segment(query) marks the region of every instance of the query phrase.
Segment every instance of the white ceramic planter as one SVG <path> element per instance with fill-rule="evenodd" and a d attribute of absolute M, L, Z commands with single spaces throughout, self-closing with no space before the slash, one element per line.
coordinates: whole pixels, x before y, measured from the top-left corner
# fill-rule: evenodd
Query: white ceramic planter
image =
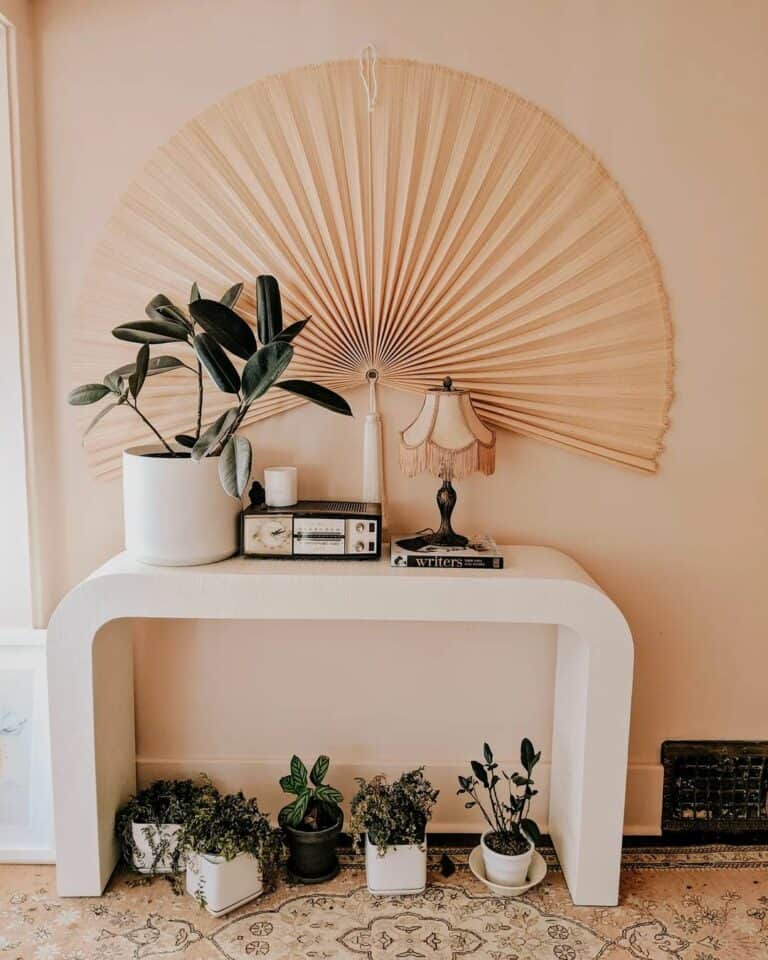
<path fill-rule="evenodd" d="M 370 842 L 366 834 L 365 858 L 367 885 L 370 893 L 376 895 L 405 894 L 415 894 L 423 892 L 426 886 L 427 864 L 426 837 L 421 849 L 416 845 L 405 844 L 388 847 L 386 852 L 382 857 L 376 846 Z"/>
<path fill-rule="evenodd" d="M 216 917 L 224 915 L 239 906 L 259 896 L 263 891 L 263 878 L 260 863 L 254 856 L 248 853 L 241 853 L 228 861 L 220 856 L 193 853 L 188 856 L 186 870 L 186 889 L 189 894 L 197 898 L 202 896 L 207 910 Z"/>
<path fill-rule="evenodd" d="M 510 856 L 497 853 L 486 846 L 486 838 L 492 831 L 486 831 L 481 838 L 481 844 L 486 876 L 490 882 L 504 886 L 519 886 L 525 884 L 534 851 L 534 846 L 531 842 L 529 850 L 522 854 L 515 856 Z"/>
<path fill-rule="evenodd" d="M 158 444 L 127 449 L 123 455 L 123 486 L 125 541 L 126 549 L 131 556 L 144 563 L 167 566 L 185 566 L 215 562 L 231 556 L 238 551 L 240 502 L 225 493 L 218 478 L 218 458 L 205 458 L 195 463 L 190 457 L 152 456 L 164 451 Z"/>
<path fill-rule="evenodd" d="M 150 824 L 132 823 L 132 836 L 136 848 L 133 855 L 133 865 L 136 870 L 142 873 L 172 873 L 173 866 L 172 861 L 177 845 L 176 839 L 181 825 L 171 824 L 158 825 Z M 160 850 L 160 845 L 167 841 L 167 849 L 155 864 L 155 851 Z M 179 865 L 183 866 L 183 858 Z"/>

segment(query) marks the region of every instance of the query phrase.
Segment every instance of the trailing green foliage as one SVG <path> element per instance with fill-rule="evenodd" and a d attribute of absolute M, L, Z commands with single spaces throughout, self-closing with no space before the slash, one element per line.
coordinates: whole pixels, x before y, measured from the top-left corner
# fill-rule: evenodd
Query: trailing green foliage
<path fill-rule="evenodd" d="M 331 411 L 352 416 L 346 400 L 326 387 L 303 380 L 278 381 L 294 357 L 292 343 L 311 318 L 300 320 L 283 329 L 282 310 L 278 281 L 272 276 L 259 276 L 256 281 L 258 342 L 251 326 L 233 309 L 243 290 L 242 282 L 230 286 L 218 301 L 202 297 L 197 283 L 192 283 L 187 314 L 163 294 L 155 295 L 145 308 L 146 319 L 123 324 L 111 331 L 116 339 L 140 345 L 135 361 L 107 373 L 101 384 L 91 383 L 77 387 L 67 395 L 70 405 L 89 405 L 108 398 L 110 402 L 100 409 L 85 431 L 86 436 L 111 410 L 124 405 L 134 412 L 161 443 L 169 456 L 189 456 L 188 449 L 193 459 L 223 455 L 218 471 L 225 491 L 239 500 L 249 484 L 252 455 L 249 440 L 236 434 L 252 404 L 275 385 Z M 174 437 L 182 452 L 168 442 L 140 409 L 139 398 L 149 377 L 175 370 L 190 370 L 197 377 L 197 406 L 195 427 Z M 218 390 L 233 397 L 233 406 L 208 425 L 203 425 L 204 394 L 204 370 Z M 151 345 L 181 343 L 193 354 L 193 366 L 172 355 L 150 356 Z M 245 363 L 239 370 L 232 358 Z"/>
<path fill-rule="evenodd" d="M 296 795 L 296 799 L 281 809 L 278 819 L 281 826 L 287 825 L 296 829 L 314 831 L 325 829 L 334 825 L 338 822 L 341 815 L 340 805 L 343 800 L 342 794 L 335 788 L 323 783 L 329 767 L 330 761 L 326 755 L 320 755 L 308 775 L 306 765 L 295 755 L 291 758 L 289 775 L 282 777 L 279 784 L 285 793 Z"/>
<path fill-rule="evenodd" d="M 424 846 L 426 828 L 439 793 L 424 776 L 424 767 L 402 774 L 398 780 L 389 784 L 383 775 L 375 776 L 369 782 L 357 777 L 359 788 L 351 802 L 351 820 L 350 829 L 357 848 L 361 847 L 361 835 L 366 832 L 371 843 L 378 848 L 379 855 L 383 856 L 391 845 L 406 844 Z"/>
<path fill-rule="evenodd" d="M 536 752 L 531 741 L 525 737 L 521 743 L 520 756 L 525 775 L 518 772 L 511 773 L 501 770 L 488 743 L 483 744 L 483 761 L 471 760 L 473 776 L 458 776 L 459 789 L 456 795 L 467 795 L 471 798 L 465 802 L 465 809 L 479 808 L 492 832 L 486 842 L 498 853 L 513 855 L 524 853 L 530 846 L 529 840 L 536 844 L 540 838 L 540 832 L 536 822 L 528 817 L 532 797 L 539 793 L 533 787 L 532 771 L 541 758 L 541 752 Z M 486 804 L 480 800 L 479 786 L 486 791 Z"/>
<path fill-rule="evenodd" d="M 250 853 L 260 862 L 264 885 L 269 889 L 274 886 L 283 849 L 282 832 L 271 826 L 267 815 L 262 813 L 255 798 L 246 798 L 242 792 L 223 796 L 216 792 L 203 797 L 186 820 L 179 837 L 180 848 L 194 853 L 220 856 L 227 860 L 231 860 L 240 853 Z"/>
<path fill-rule="evenodd" d="M 115 832 L 120 843 L 124 861 L 128 867 L 141 866 L 153 874 L 157 872 L 158 865 L 169 855 L 172 873 L 179 871 L 181 847 L 177 843 L 178 838 L 159 837 L 154 829 L 147 829 L 144 834 L 153 856 L 150 863 L 134 863 L 140 853 L 134 840 L 132 827 L 134 823 L 158 827 L 170 824 L 184 826 L 196 808 L 204 801 L 219 794 L 208 777 L 202 774 L 200 784 L 189 779 L 177 781 L 159 780 L 130 798 L 117 812 L 115 823 Z"/>

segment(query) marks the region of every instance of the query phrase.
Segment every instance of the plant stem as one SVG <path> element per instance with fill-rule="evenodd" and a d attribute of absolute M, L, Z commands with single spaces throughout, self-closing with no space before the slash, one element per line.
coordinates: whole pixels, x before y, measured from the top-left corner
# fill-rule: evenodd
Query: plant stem
<path fill-rule="evenodd" d="M 136 403 L 131 403 L 131 400 L 126 400 L 127 405 L 138 414 L 141 419 L 160 441 L 172 457 L 176 455 L 174 451 L 150 421 L 144 415 L 139 409 Z"/>
<path fill-rule="evenodd" d="M 468 790 L 470 795 L 476 803 L 490 827 L 492 831 L 497 832 L 499 828 L 499 825 L 494 823 L 488 815 L 484 807 L 477 794 L 477 790 Z"/>
<path fill-rule="evenodd" d="M 489 788 L 489 795 L 494 813 L 497 823 L 502 827 L 502 832 L 506 832 L 506 823 L 502 805 L 498 798 L 496 786 Z"/>
<path fill-rule="evenodd" d="M 202 423 L 203 397 L 204 389 L 203 384 L 202 363 L 198 358 L 197 365 L 198 389 L 197 422 L 196 420 L 196 439 L 199 439 L 201 433 Z"/>
<path fill-rule="evenodd" d="M 229 439 L 235 434 L 248 410 L 250 405 L 241 400 L 240 410 L 237 415 L 231 426 L 221 438 L 214 449 L 207 454 L 209 456 L 215 456 L 220 454 Z"/>

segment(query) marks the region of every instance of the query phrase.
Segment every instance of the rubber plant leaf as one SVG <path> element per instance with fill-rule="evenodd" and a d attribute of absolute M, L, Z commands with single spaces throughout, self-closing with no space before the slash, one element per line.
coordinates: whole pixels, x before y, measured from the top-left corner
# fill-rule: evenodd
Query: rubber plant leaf
<path fill-rule="evenodd" d="M 182 325 L 190 332 L 193 330 L 193 326 L 182 311 L 172 303 L 157 308 L 157 313 L 161 318 L 176 322 Z"/>
<path fill-rule="evenodd" d="M 311 319 L 311 317 L 307 317 L 306 319 L 297 321 L 291 324 L 274 337 L 273 340 L 292 342 L 301 332 Z"/>
<path fill-rule="evenodd" d="M 250 326 L 230 307 L 218 301 L 201 298 L 190 303 L 190 313 L 195 321 L 224 348 L 244 360 L 248 360 L 257 349 L 256 338 Z"/>
<path fill-rule="evenodd" d="M 155 344 L 172 342 L 187 341 L 188 337 L 188 330 L 179 323 L 165 319 L 157 319 L 124 324 L 113 329 L 112 334 L 116 339 L 129 342 Z"/>
<path fill-rule="evenodd" d="M 109 387 L 103 384 L 86 384 L 77 387 L 70 391 L 67 399 L 69 404 L 74 405 L 88 405 L 99 401 L 111 391 Z"/>
<path fill-rule="evenodd" d="M 240 282 L 233 285 L 224 293 L 220 299 L 221 303 L 228 307 L 234 307 L 239 298 L 244 286 L 242 282 Z"/>
<path fill-rule="evenodd" d="M 166 372 L 173 369 L 185 368 L 189 369 L 182 361 L 175 357 L 168 355 L 164 355 L 158 357 L 150 358 L 145 376 L 152 376 Z M 112 373 L 117 376 L 129 377 L 136 371 L 136 363 L 130 363 L 115 369 Z"/>
<path fill-rule="evenodd" d="M 293 347 L 286 342 L 276 341 L 260 349 L 250 357 L 243 370 L 242 381 L 244 398 L 248 404 L 264 394 L 276 381 L 288 366 L 293 356 Z"/>
<path fill-rule="evenodd" d="M 252 458 L 252 451 L 250 442 L 243 436 L 234 435 L 229 438 L 224 447 L 219 458 L 218 467 L 219 477 L 224 490 L 232 497 L 239 500 L 242 496 L 248 484 L 250 477 Z"/>
<path fill-rule="evenodd" d="M 216 385 L 222 392 L 234 394 L 238 393 L 240 386 L 240 377 L 231 361 L 217 341 L 209 334 L 204 332 L 194 336 L 193 342 L 196 353 Z"/>
<path fill-rule="evenodd" d="M 192 449 L 192 459 L 197 461 L 206 456 L 219 442 L 233 424 L 238 414 L 238 408 L 234 407 L 224 412 L 210 425 L 202 432 Z"/>
<path fill-rule="evenodd" d="M 280 334 L 282 330 L 282 309 L 278 282 L 274 276 L 266 275 L 259 275 L 256 282 L 257 290 L 257 320 L 259 340 L 263 344 L 267 344 Z"/>
<path fill-rule="evenodd" d="M 150 356 L 150 348 L 148 344 L 144 344 L 140 348 L 137 354 L 134 372 L 128 377 L 129 391 L 135 400 L 138 396 L 146 379 Z"/>
<path fill-rule="evenodd" d="M 335 392 L 321 385 L 306 380 L 285 380 L 275 385 L 279 388 L 295 394 L 333 412 L 352 417 L 352 412 L 346 400 Z"/>

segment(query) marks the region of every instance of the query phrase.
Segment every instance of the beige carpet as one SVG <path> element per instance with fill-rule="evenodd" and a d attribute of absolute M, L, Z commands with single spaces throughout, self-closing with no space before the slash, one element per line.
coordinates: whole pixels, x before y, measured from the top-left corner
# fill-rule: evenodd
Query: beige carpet
<path fill-rule="evenodd" d="M 430 855 L 430 885 L 421 897 L 369 897 L 359 859 L 347 854 L 339 878 L 321 887 L 305 888 L 283 884 L 274 892 L 221 919 L 213 919 L 188 896 L 175 896 L 164 879 L 144 881 L 121 871 L 101 899 L 60 899 L 55 894 L 54 867 L 0 866 L 0 960 L 125 960 L 167 956 L 184 960 L 242 960 L 265 957 L 271 960 L 329 960 L 335 958 L 382 960 L 454 960 L 465 957 L 488 960 L 766 960 L 768 956 L 768 849 L 711 847 L 685 850 L 632 850 L 625 852 L 619 908 L 573 908 L 553 856 L 545 882 L 520 900 L 491 898 L 466 869 L 467 850 L 451 850 L 459 868 L 448 880 L 439 876 L 437 855 Z"/>

